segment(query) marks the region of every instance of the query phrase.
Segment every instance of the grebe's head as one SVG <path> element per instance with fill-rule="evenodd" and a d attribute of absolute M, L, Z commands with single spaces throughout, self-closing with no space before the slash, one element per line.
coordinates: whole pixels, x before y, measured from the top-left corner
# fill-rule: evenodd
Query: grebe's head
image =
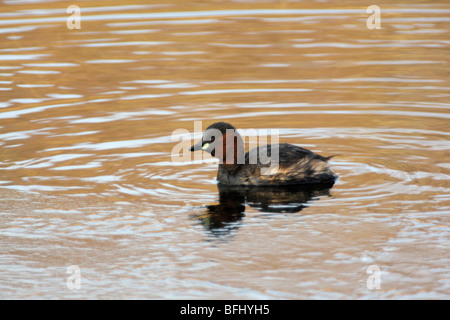
<path fill-rule="evenodd" d="M 191 151 L 195 151 L 202 150 L 211 154 L 212 156 L 217 158 L 227 164 L 235 164 L 238 158 L 243 155 L 244 149 L 243 142 L 241 137 L 234 127 L 230 124 L 222 122 L 218 122 L 209 126 L 204 132 L 201 140 L 190 148 Z"/>

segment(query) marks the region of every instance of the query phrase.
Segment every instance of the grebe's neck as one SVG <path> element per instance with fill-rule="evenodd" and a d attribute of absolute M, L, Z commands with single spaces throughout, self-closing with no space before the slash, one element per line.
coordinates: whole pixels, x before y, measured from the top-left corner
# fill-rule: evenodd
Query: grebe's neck
<path fill-rule="evenodd" d="M 220 165 L 225 166 L 226 170 L 231 170 L 243 165 L 245 162 L 245 148 L 243 140 L 239 133 L 235 130 L 227 129 L 225 134 L 222 135 L 222 141 L 219 141 L 219 149 L 222 145 L 222 152 L 217 152 L 216 156 L 220 161 Z"/>

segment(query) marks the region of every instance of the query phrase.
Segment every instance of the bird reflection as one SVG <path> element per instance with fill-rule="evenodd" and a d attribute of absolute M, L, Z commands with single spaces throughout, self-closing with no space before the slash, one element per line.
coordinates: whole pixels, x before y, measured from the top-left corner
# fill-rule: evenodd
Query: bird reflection
<path fill-rule="evenodd" d="M 241 225 L 245 210 L 247 205 L 262 212 L 269 213 L 294 213 L 299 212 L 308 206 L 307 203 L 322 196 L 329 196 L 333 183 L 328 184 L 301 186 L 272 187 L 266 186 L 229 186 L 218 184 L 219 198 L 219 203 L 206 206 L 206 211 L 202 214 L 194 217 L 213 235 L 219 237 L 227 235 L 238 229 Z"/>

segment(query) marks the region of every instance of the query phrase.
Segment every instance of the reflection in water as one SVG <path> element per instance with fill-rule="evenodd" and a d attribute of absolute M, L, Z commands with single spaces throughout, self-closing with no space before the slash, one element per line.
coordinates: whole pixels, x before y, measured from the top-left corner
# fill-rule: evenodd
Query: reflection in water
<path fill-rule="evenodd" d="M 241 225 L 245 210 L 245 206 L 247 205 L 261 212 L 272 213 L 296 213 L 308 207 L 307 203 L 312 200 L 316 200 L 322 196 L 330 196 L 330 190 L 334 183 L 325 184 L 277 187 L 267 186 L 229 186 L 218 184 L 219 198 L 219 204 L 206 205 L 206 213 L 192 217 L 199 220 L 204 227 L 213 235 L 217 237 L 225 236 L 238 229 Z"/>
<path fill-rule="evenodd" d="M 221 190 L 219 185 L 219 204 L 207 205 L 205 213 L 194 217 L 198 219 L 205 228 L 206 230 L 210 231 L 213 236 L 220 237 L 229 234 L 231 231 L 236 230 L 240 227 L 241 221 L 244 216 L 245 206 L 245 194 L 240 189 L 229 189 Z"/>

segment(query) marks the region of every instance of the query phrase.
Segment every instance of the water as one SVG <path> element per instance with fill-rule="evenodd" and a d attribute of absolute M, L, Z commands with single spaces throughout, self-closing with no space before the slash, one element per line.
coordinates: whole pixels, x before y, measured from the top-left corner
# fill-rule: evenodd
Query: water
<path fill-rule="evenodd" d="M 0 286 L 1 299 L 355 299 L 450 299 L 450 220 L 449 31 L 450 9 L 446 1 L 392 5 L 381 2 L 381 30 L 368 30 L 366 5 L 355 1 L 340 6 L 330 2 L 246 1 L 188 3 L 181 1 L 158 2 L 110 1 L 106 7 L 91 1 L 81 2 L 81 29 L 67 29 L 67 1 L 2 1 L 0 8 Z M 219 191 L 215 182 L 217 164 L 209 158 L 173 163 L 171 153 L 178 141 L 171 138 L 176 129 L 194 133 L 195 121 L 202 121 L 203 128 L 221 119 L 241 129 L 279 129 L 280 141 L 300 145 L 326 156 L 336 154 L 330 165 L 340 178 L 332 190 L 286 194 L 276 190 L 247 194 Z M 80 271 L 80 289 L 69 290 L 67 267 L 75 265 Z M 368 287 L 372 266 L 379 269 L 380 288 Z M 197 139 L 201 132 L 181 136 Z"/>

